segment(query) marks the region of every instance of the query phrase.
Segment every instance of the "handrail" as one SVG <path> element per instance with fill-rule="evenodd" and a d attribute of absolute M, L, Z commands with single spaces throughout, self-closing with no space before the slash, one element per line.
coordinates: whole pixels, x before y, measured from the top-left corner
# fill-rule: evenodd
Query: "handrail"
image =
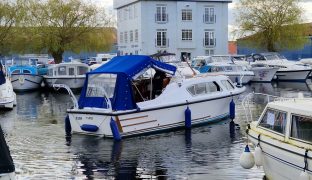
<path fill-rule="evenodd" d="M 78 102 L 72 91 L 69 87 L 70 86 L 68 86 L 64 84 L 53 84 L 53 88 L 57 90 L 62 89 L 60 88 L 66 89 L 71 98 L 72 101 L 74 105 L 75 110 L 76 109 L 78 109 L 79 105 L 78 107 Z"/>
<path fill-rule="evenodd" d="M 247 94 L 242 101 L 242 105 L 244 110 L 247 122 L 251 122 L 253 119 L 253 118 L 250 106 L 251 97 L 254 97 L 252 96 L 257 95 L 266 96 L 267 98 L 268 104 L 270 101 L 270 97 L 275 98 L 273 101 L 277 100 L 275 99 L 279 99 L 282 97 L 267 94 L 261 93 L 257 93 L 254 92 Z M 250 121 L 249 118 L 248 113 L 250 115 Z M 249 112 L 247 112 L 247 109 L 248 107 Z M 247 107 L 246 109 L 246 105 Z"/>

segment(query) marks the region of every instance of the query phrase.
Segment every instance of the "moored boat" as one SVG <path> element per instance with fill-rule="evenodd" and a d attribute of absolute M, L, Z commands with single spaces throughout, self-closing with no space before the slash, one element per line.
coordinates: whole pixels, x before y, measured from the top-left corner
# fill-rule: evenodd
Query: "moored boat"
<path fill-rule="evenodd" d="M 254 72 L 250 71 L 246 67 L 232 63 L 231 63 L 227 61 L 219 60 L 220 57 L 217 57 L 217 61 L 214 61 L 211 57 L 207 56 L 208 57 L 202 56 L 198 56 L 200 57 L 195 57 L 192 61 L 192 67 L 197 70 L 201 73 L 207 73 L 217 75 L 225 75 L 229 77 L 232 81 L 237 83 L 240 84 L 247 84 L 255 77 Z"/>
<path fill-rule="evenodd" d="M 12 65 L 8 67 L 7 66 L 9 76 L 11 80 L 11 81 L 14 91 L 29 91 L 38 89 L 42 86 L 43 78 L 42 74 L 39 73 L 39 69 L 37 66 L 37 62 L 31 59 L 27 60 L 22 59 L 18 60 L 12 60 Z"/>
<path fill-rule="evenodd" d="M 4 68 L 0 62 L 0 109 L 13 109 L 14 105 L 16 105 L 16 94 L 14 93 L 12 85 L 10 81 L 7 77 L 4 72 Z"/>
<path fill-rule="evenodd" d="M 277 53 L 261 53 L 259 54 L 253 54 L 251 55 L 253 59 L 254 62 L 251 62 L 251 64 L 256 63 L 262 63 L 266 64 L 270 67 L 272 67 L 279 68 L 277 72 L 276 71 L 277 80 L 280 81 L 300 81 L 304 82 L 310 74 L 312 70 L 312 68 L 308 65 L 306 65 L 300 62 L 296 62 L 287 60 L 286 58 Z"/>
<path fill-rule="evenodd" d="M 85 75 L 89 70 L 89 66 L 83 63 L 73 61 L 71 62 L 67 62 L 58 64 L 50 65 L 48 68 L 48 73 L 44 77 L 45 84 L 52 89 L 54 84 L 64 84 L 68 86 L 70 88 L 74 90 L 78 90 L 82 88 L 85 80 L 86 75 Z"/>
<path fill-rule="evenodd" d="M 311 98 L 274 98 L 274 101 L 268 103 L 258 121 L 251 122 L 247 127 L 247 134 L 248 138 L 254 145 L 256 147 L 254 156 L 256 165 L 263 166 L 264 171 L 267 179 L 295 179 L 299 178 L 308 179 L 312 177 L 312 170 L 310 165 L 312 162 L 312 144 L 311 146 L 312 140 L 311 130 L 312 124 L 312 113 L 311 108 L 312 102 Z M 252 168 L 252 163 L 248 166 Z"/>
<path fill-rule="evenodd" d="M 276 73 L 279 69 L 280 68 L 273 67 L 269 67 L 267 64 L 259 62 L 251 63 L 250 62 L 252 57 L 251 56 L 239 55 L 233 55 L 232 58 L 232 62 L 238 65 L 244 66 L 249 70 L 253 71 L 255 76 L 253 78 L 251 81 L 256 82 L 271 82 L 272 80 L 278 78 L 276 77 Z"/>
<path fill-rule="evenodd" d="M 236 88 L 226 76 L 217 76 L 201 75 L 193 78 L 185 79 L 181 77 L 175 76 L 176 67 L 153 59 L 147 56 L 126 56 L 116 57 L 106 64 L 87 74 L 86 82 L 81 94 L 79 101 L 72 109 L 68 109 L 68 123 L 70 123 L 72 132 L 93 135 L 116 138 L 117 134 L 122 137 L 126 137 L 159 132 L 171 129 L 185 127 L 186 120 L 188 124 L 196 125 L 214 122 L 229 116 L 229 105 L 233 98 L 244 91 L 246 88 Z M 141 75 L 149 68 L 154 68 L 156 72 L 153 78 L 145 79 L 140 79 Z"/>

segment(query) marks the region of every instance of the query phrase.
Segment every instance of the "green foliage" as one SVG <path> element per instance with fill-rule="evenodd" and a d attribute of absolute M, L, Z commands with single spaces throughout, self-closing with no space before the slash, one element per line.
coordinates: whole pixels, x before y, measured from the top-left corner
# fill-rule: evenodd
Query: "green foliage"
<path fill-rule="evenodd" d="M 13 36 L 14 32 L 13 30 L 14 28 L 18 23 L 20 19 L 22 12 L 23 11 L 18 11 L 20 0 L 15 3 L 14 3 L 10 1 L 1 0 L 0 3 L 0 54 L 2 55 L 6 54 L 10 51 L 11 45 L 11 41 L 10 41 Z"/>
<path fill-rule="evenodd" d="M 276 51 L 284 49 L 295 49 L 302 48 L 307 41 L 305 36 L 307 31 L 307 25 L 302 23 L 302 16 L 303 12 L 299 5 L 299 0 L 240 0 L 238 7 L 237 21 L 240 30 L 241 36 L 252 35 L 242 41 L 246 44 L 244 45 L 252 46 L 258 48 L 264 48 L 269 51 Z"/>
<path fill-rule="evenodd" d="M 109 25 L 109 19 L 100 15 L 105 15 L 105 13 L 100 11 L 94 4 L 87 4 L 80 0 L 58 0 L 38 1 L 34 0 L 27 3 L 30 10 L 30 16 L 29 21 L 31 25 L 30 29 L 33 36 L 31 42 L 31 49 L 34 51 L 46 51 L 52 55 L 57 63 L 61 62 L 63 53 L 68 50 L 78 52 L 85 50 L 107 50 L 107 47 L 111 45 L 112 39 L 105 41 L 100 41 L 105 34 L 103 31 L 99 31 L 97 27 L 103 27 Z M 89 40 L 91 37 L 92 41 Z"/>

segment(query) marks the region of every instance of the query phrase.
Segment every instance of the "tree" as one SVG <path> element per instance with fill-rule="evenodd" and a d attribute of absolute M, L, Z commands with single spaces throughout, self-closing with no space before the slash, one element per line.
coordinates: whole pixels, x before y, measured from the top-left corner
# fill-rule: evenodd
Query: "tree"
<path fill-rule="evenodd" d="M 302 23 L 303 12 L 299 5 L 299 0 L 239 0 L 238 6 L 237 21 L 239 28 L 239 30 L 243 36 L 252 35 L 244 39 L 247 44 L 259 48 L 266 48 L 268 51 L 273 52 L 284 49 L 295 49 L 303 47 L 307 40 L 306 35 L 307 29 L 307 25 Z"/>
<path fill-rule="evenodd" d="M 56 63 L 62 62 L 62 56 L 65 51 L 70 51 L 79 52 L 85 50 L 89 50 L 92 48 L 93 51 L 100 50 L 107 50 L 107 47 L 113 43 L 113 37 L 109 37 L 104 40 L 100 37 L 105 37 L 106 31 L 102 30 L 108 25 L 109 25 L 110 19 L 93 4 L 87 4 L 80 0 L 46 0 L 40 1 L 34 0 L 29 2 L 29 9 L 30 9 L 28 22 L 30 22 L 24 33 L 23 39 L 30 43 L 29 44 L 28 51 L 38 52 L 47 51 L 54 59 Z M 31 34 L 31 37 L 27 36 L 27 34 Z"/>
<path fill-rule="evenodd" d="M 17 11 L 18 7 L 18 5 L 8 1 L 1 0 L 0 3 L 0 55 L 8 53 L 9 49 L 10 42 L 10 38 L 9 38 L 12 34 L 13 30 L 17 23 L 19 14 L 19 11 Z"/>

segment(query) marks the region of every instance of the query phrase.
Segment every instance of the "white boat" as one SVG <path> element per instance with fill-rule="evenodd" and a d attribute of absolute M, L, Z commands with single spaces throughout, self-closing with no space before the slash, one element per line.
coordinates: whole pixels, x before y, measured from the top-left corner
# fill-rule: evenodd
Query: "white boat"
<path fill-rule="evenodd" d="M 37 66 L 37 60 L 33 59 L 20 59 L 18 60 L 12 60 L 12 65 L 8 67 L 7 68 L 8 74 L 11 80 L 11 81 L 14 91 L 29 91 L 38 89 L 42 86 L 43 80 L 43 74 L 40 74 L 40 70 Z"/>
<path fill-rule="evenodd" d="M 16 95 L 13 90 L 13 87 L 9 79 L 5 74 L 3 70 L 4 68 L 0 62 L 0 109 L 13 109 L 14 105 L 16 105 Z"/>
<path fill-rule="evenodd" d="M 236 88 L 226 76 L 215 76 L 203 75 L 192 78 L 185 79 L 174 76 L 177 67 L 152 59 L 148 56 L 143 56 L 133 55 L 131 56 L 121 56 L 113 58 L 110 62 L 91 72 L 87 73 L 86 85 L 83 89 L 78 104 L 74 103 L 74 108 L 67 110 L 72 132 L 93 135 L 116 138 L 116 136 L 126 137 L 159 132 L 171 129 L 185 127 L 185 123 L 195 125 L 214 122 L 229 116 L 229 105 L 233 98 L 243 92 L 246 88 Z M 138 80 L 140 77 L 148 68 L 154 68 L 156 71 L 154 78 Z"/>
<path fill-rule="evenodd" d="M 278 98 L 274 97 L 273 101 L 268 103 L 258 120 L 250 123 L 247 127 L 247 137 L 252 143 L 256 147 L 254 155 L 255 161 L 258 166 L 263 166 L 266 178 L 266 179 L 283 180 L 290 179 L 288 180 L 299 179 L 312 179 L 312 151 L 312 113 L 311 109 L 312 103 L 312 98 Z M 268 94 L 265 99 L 272 98 Z"/>
<path fill-rule="evenodd" d="M 263 53 L 259 54 L 253 54 L 252 57 L 254 62 L 251 62 L 251 64 L 256 63 L 264 63 L 271 67 L 279 68 L 280 69 L 276 72 L 277 80 L 280 81 L 305 81 L 310 74 L 312 70 L 310 66 L 303 64 L 299 62 L 291 61 L 288 60 L 284 57 L 277 53 Z"/>
<path fill-rule="evenodd" d="M 301 63 L 306 64 L 312 65 L 312 58 L 304 58 L 300 60 Z"/>
<path fill-rule="evenodd" d="M 256 82 L 270 82 L 274 79 L 276 79 L 276 73 L 279 69 L 280 68 L 270 67 L 266 64 L 265 63 L 257 62 L 251 64 L 250 61 L 251 56 L 237 55 L 231 55 L 233 63 L 237 64 L 238 65 L 244 66 L 248 69 L 254 72 L 255 75 L 251 81 Z"/>
<path fill-rule="evenodd" d="M 219 60 L 221 56 L 218 56 L 216 61 L 213 60 L 212 57 L 206 56 L 199 56 L 192 59 L 192 67 L 197 70 L 201 73 L 207 73 L 217 75 L 225 75 L 229 77 L 232 81 L 237 83 L 240 84 L 247 84 L 253 79 L 255 75 L 253 71 L 248 70 L 245 66 L 243 66 L 228 62 L 227 60 Z"/>
<path fill-rule="evenodd" d="M 48 74 L 44 76 L 44 80 L 46 85 L 51 88 L 53 87 L 53 84 L 64 84 L 68 86 L 69 88 L 74 89 L 81 89 L 83 86 L 85 79 L 85 75 L 89 70 L 89 66 L 86 64 L 78 62 L 72 61 L 73 62 L 68 62 L 57 64 L 52 65 L 48 67 Z"/>

